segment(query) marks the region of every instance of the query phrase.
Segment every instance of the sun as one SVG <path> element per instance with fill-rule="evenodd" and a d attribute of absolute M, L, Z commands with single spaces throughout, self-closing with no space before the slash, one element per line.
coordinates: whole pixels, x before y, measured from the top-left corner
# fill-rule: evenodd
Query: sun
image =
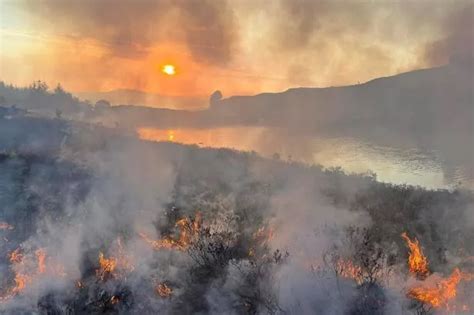
<path fill-rule="evenodd" d="M 170 64 L 167 64 L 163 66 L 161 70 L 164 74 L 171 76 L 176 74 L 176 69 L 174 65 Z"/>

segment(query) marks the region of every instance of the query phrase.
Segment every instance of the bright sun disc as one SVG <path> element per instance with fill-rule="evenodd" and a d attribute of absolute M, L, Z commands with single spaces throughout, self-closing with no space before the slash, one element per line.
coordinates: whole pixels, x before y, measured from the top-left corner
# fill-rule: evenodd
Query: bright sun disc
<path fill-rule="evenodd" d="M 174 75 L 176 73 L 175 66 L 170 64 L 169 64 L 162 66 L 162 72 L 167 75 Z"/>

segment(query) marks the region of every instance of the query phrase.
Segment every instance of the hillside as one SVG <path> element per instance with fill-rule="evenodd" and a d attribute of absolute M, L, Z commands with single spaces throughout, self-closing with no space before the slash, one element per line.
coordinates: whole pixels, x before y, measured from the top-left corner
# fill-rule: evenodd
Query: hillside
<path fill-rule="evenodd" d="M 391 133 L 396 137 L 404 137 L 409 134 L 419 133 L 421 137 L 432 137 L 434 132 L 439 137 L 437 127 L 447 124 L 456 124 L 456 130 L 451 129 L 446 131 L 464 134 L 473 133 L 473 93 L 472 89 L 473 75 L 472 68 L 457 63 L 437 68 L 413 71 L 389 77 L 376 79 L 363 84 L 350 86 L 323 88 L 297 88 L 278 93 L 265 93 L 253 96 L 233 96 L 217 102 L 209 109 L 194 112 L 151 110 L 149 108 L 116 106 L 102 116 L 109 119 L 112 114 L 114 119 L 125 125 L 162 127 L 177 124 L 190 127 L 209 127 L 227 125 L 244 125 L 281 127 L 303 132 L 313 132 L 339 134 L 353 134 L 363 136 L 372 136 L 374 129 L 383 135 Z"/>
<path fill-rule="evenodd" d="M 33 312 L 90 314 L 139 313 L 248 313 L 297 313 L 302 308 L 311 308 L 323 303 L 335 313 L 366 314 L 369 309 L 381 314 L 395 307 L 414 314 L 426 305 L 409 298 L 396 283 L 404 283 L 409 272 L 405 266 L 408 251 L 401 235 L 404 231 L 420 241 L 429 260 L 430 277 L 424 282 L 428 285 L 438 277 L 450 274 L 455 267 L 469 271 L 474 267 L 469 259 L 474 253 L 472 241 L 472 193 L 465 191 L 431 191 L 409 186 L 397 186 L 379 183 L 372 177 L 345 174 L 338 170 L 329 170 L 276 160 L 264 159 L 254 154 L 222 149 L 207 149 L 170 143 L 145 142 L 109 129 L 62 121 L 24 117 L 0 121 L 1 132 L 0 143 L 0 214 L 2 291 L 0 297 L 0 313 L 29 313 Z M 358 274 L 352 276 L 341 269 L 341 259 L 346 259 L 359 268 Z M 462 282 L 463 292 L 472 292 L 472 284 Z M 388 284 L 388 272 L 399 280 Z"/>

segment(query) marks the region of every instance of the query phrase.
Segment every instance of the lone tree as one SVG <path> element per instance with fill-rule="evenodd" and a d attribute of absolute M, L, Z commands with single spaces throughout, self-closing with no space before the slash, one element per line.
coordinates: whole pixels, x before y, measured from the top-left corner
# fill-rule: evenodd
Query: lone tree
<path fill-rule="evenodd" d="M 110 102 L 108 102 L 108 101 L 103 99 L 96 102 L 94 108 L 97 110 L 106 110 L 110 108 L 111 106 Z"/>
<path fill-rule="evenodd" d="M 214 107 L 217 103 L 218 102 L 222 99 L 223 95 L 222 95 L 221 91 L 217 90 L 211 94 L 209 102 L 210 103 L 210 107 Z"/>

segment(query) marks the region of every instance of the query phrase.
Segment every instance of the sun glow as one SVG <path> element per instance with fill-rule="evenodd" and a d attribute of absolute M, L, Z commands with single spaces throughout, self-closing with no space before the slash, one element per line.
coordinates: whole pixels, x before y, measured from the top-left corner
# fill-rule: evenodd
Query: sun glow
<path fill-rule="evenodd" d="M 162 67 L 162 72 L 167 75 L 171 76 L 176 74 L 176 69 L 174 65 L 170 64 L 167 64 Z"/>

